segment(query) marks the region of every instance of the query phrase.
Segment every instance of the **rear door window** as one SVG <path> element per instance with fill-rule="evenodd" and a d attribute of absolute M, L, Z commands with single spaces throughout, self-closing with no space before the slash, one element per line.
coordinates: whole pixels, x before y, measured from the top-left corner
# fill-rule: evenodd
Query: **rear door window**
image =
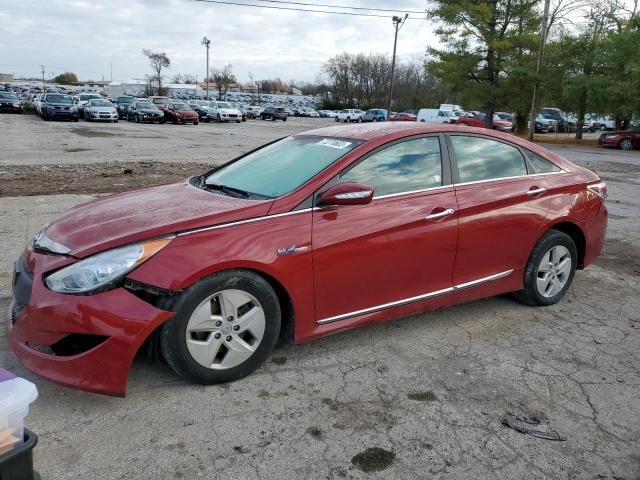
<path fill-rule="evenodd" d="M 456 158 L 459 175 L 459 183 L 463 183 L 527 175 L 527 170 L 524 158 L 517 148 L 502 142 L 477 136 L 452 135 L 450 138 Z"/>

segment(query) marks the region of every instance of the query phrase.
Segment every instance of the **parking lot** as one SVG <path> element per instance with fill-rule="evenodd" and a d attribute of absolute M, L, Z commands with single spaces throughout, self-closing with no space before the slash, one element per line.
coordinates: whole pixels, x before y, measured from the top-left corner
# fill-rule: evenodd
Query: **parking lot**
<path fill-rule="evenodd" d="M 0 365 L 36 383 L 40 394 L 28 418 L 28 426 L 41 437 L 35 452 L 36 467 L 44 479 L 92 478 L 153 479 L 190 478 L 251 479 L 431 478 L 640 479 L 640 153 L 581 146 L 548 145 L 569 159 L 597 171 L 608 184 L 610 221 L 605 249 L 596 264 L 577 274 L 572 288 L 561 303 L 548 308 L 527 308 L 506 295 L 336 335 L 309 344 L 279 347 L 264 367 L 241 381 L 219 386 L 195 386 L 180 379 L 167 367 L 139 359 L 130 374 L 127 398 L 113 398 L 62 388 L 31 375 L 16 361 L 0 328 Z M 334 124 L 333 119 L 291 118 L 286 123 L 254 120 L 241 124 L 203 123 L 197 126 L 44 122 L 32 115 L 1 115 L 0 166 L 0 309 L 8 309 L 12 262 L 35 232 L 60 212 L 94 196 L 182 178 L 204 170 L 273 139 L 318 126 Z M 507 413 L 541 423 L 537 428 L 558 432 L 565 441 L 551 441 L 512 431 L 500 422 Z"/>

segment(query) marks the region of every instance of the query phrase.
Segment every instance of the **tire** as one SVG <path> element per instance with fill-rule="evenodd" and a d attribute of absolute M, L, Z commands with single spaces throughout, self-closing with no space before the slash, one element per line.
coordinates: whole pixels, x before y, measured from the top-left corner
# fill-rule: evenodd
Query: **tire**
<path fill-rule="evenodd" d="M 272 121 L 276 121 L 276 117 L 274 116 L 272 116 L 271 119 Z"/>
<path fill-rule="evenodd" d="M 162 326 L 160 332 L 160 345 L 162 353 L 167 362 L 177 374 L 195 383 L 204 384 L 222 383 L 239 379 L 251 373 L 263 364 L 272 351 L 278 339 L 281 323 L 281 310 L 276 294 L 266 280 L 256 273 L 240 270 L 229 270 L 201 280 L 186 290 L 182 295 L 176 307 L 176 315 Z M 252 324 L 256 327 L 257 332 L 250 328 L 238 334 L 233 333 L 236 327 L 241 325 L 242 314 L 238 317 L 237 303 L 242 303 L 243 299 L 249 299 L 249 309 L 259 306 Z M 242 301 L 231 303 L 223 302 L 231 312 L 231 323 L 227 322 L 226 312 L 218 307 L 218 297 L 226 291 L 233 299 L 238 298 Z M 209 316 L 206 322 L 190 322 L 192 315 L 203 307 Z M 249 346 L 254 348 L 252 353 L 247 349 L 232 350 L 234 345 L 238 347 Z M 209 353 L 217 335 L 218 345 L 213 354 Z M 214 310 L 218 312 L 219 319 L 215 318 Z M 194 328 L 191 332 L 187 333 L 187 328 Z M 258 338 L 263 325 L 261 338 Z M 229 363 L 228 367 L 223 366 L 225 362 Z M 232 351 L 231 357 L 227 358 Z"/>
<path fill-rule="evenodd" d="M 220 114 L 217 114 L 217 121 L 220 123 L 222 123 L 222 119 Z"/>
<path fill-rule="evenodd" d="M 538 240 L 531 253 L 524 272 L 524 289 L 514 294 L 515 298 L 523 304 L 531 306 L 545 306 L 552 305 L 561 300 L 571 285 L 576 271 L 578 256 L 576 245 L 572 238 L 566 233 L 551 229 Z M 570 265 L 562 267 L 568 259 Z"/>
<path fill-rule="evenodd" d="M 138 123 L 142 122 L 141 121 L 140 117 L 137 113 L 135 117 L 135 122 Z"/>
<path fill-rule="evenodd" d="M 350 117 L 347 117 L 345 121 L 345 123 L 351 123 L 351 121 Z"/>
<path fill-rule="evenodd" d="M 113 121 L 115 122 L 113 123 L 118 123 L 119 120 L 117 119 Z"/>
<path fill-rule="evenodd" d="M 632 150 L 634 146 L 633 143 L 632 139 L 628 138 L 625 138 L 620 141 L 619 145 L 620 149 L 628 151 L 628 150 Z"/>
<path fill-rule="evenodd" d="M 78 122 L 79 121 L 76 117 L 75 119 L 74 117 L 73 122 Z"/>
<path fill-rule="evenodd" d="M 361 117 L 360 116 L 357 120 L 357 123 L 361 123 L 363 122 L 363 118 Z"/>
<path fill-rule="evenodd" d="M 237 120 L 236 123 L 241 123 L 241 120 Z"/>
<path fill-rule="evenodd" d="M 339 119 L 336 115 L 335 120 L 335 122 L 339 122 Z"/>
<path fill-rule="evenodd" d="M 377 117 L 374 117 L 372 121 L 375 122 L 379 121 L 378 120 Z"/>
<path fill-rule="evenodd" d="M 287 120 L 286 116 L 284 119 L 283 117 L 283 121 L 286 122 Z"/>

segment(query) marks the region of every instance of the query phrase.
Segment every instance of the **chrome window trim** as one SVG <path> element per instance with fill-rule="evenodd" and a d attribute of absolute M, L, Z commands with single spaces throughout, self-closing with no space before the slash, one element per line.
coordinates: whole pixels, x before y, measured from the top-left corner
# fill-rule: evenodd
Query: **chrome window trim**
<path fill-rule="evenodd" d="M 278 214 L 268 215 L 232 222 L 226 223 L 184 231 L 177 234 L 177 236 L 182 236 L 225 228 L 245 224 L 257 222 L 264 220 L 289 216 L 298 214 L 311 212 L 315 208 L 305 208 L 307 209 L 296 210 Z"/>
<path fill-rule="evenodd" d="M 566 171 L 561 169 L 560 171 L 554 172 L 538 173 L 523 175 L 514 176 L 506 177 L 500 177 L 488 179 L 474 181 L 468 182 L 454 183 L 453 186 L 463 186 L 491 182 L 505 180 L 521 179 L 540 176 L 555 175 L 567 173 Z"/>
<path fill-rule="evenodd" d="M 447 294 L 503 278 L 513 273 L 514 268 L 506 271 L 502 272 L 444 289 L 404 299 L 359 310 L 319 320 L 315 323 L 323 325 L 369 313 L 373 313 L 394 307 L 409 304 L 414 302 Z"/>
<path fill-rule="evenodd" d="M 399 196 L 406 195 L 421 193 L 431 191 L 439 190 L 447 188 L 451 188 L 453 185 L 449 184 L 447 185 L 443 185 L 435 187 L 430 187 L 428 188 L 396 193 L 392 194 L 388 194 L 379 196 L 374 196 L 372 200 L 390 198 Z"/>

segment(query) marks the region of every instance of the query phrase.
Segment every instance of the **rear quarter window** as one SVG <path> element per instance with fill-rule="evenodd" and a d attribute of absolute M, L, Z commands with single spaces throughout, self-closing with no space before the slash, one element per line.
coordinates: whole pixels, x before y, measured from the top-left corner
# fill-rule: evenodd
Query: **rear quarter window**
<path fill-rule="evenodd" d="M 562 170 L 558 166 L 542 157 L 528 150 L 525 151 L 530 164 L 534 167 L 535 172 L 532 173 L 548 173 L 559 172 Z"/>

